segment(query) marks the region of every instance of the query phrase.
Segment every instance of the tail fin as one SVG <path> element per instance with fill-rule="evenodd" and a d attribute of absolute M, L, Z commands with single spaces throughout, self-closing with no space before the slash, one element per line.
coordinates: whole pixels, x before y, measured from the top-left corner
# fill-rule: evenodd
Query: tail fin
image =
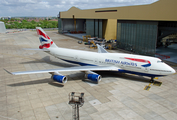
<path fill-rule="evenodd" d="M 52 40 L 51 38 L 50 40 L 50 38 L 44 31 L 41 27 L 36 27 L 37 34 L 39 35 L 39 39 L 41 44 L 39 47 L 40 49 L 47 48 L 57 48 L 57 46 Z"/>

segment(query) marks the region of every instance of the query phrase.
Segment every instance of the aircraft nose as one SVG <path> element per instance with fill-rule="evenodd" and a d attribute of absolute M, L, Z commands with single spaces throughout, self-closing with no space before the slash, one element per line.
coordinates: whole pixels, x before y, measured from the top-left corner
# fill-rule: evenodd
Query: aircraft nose
<path fill-rule="evenodd" d="M 175 74 L 176 72 L 172 67 L 171 73 L 172 71 L 172 74 Z"/>
<path fill-rule="evenodd" d="M 175 74 L 176 73 L 175 68 L 174 70 L 171 66 L 167 65 L 168 67 L 167 68 L 169 71 L 168 75 L 169 74 L 170 75 L 171 74 Z"/>

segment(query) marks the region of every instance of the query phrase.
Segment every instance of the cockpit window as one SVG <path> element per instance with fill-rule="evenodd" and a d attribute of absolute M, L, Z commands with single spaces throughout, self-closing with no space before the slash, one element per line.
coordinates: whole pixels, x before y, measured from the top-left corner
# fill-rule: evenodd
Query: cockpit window
<path fill-rule="evenodd" d="M 157 63 L 164 63 L 161 61 L 157 61 Z"/>

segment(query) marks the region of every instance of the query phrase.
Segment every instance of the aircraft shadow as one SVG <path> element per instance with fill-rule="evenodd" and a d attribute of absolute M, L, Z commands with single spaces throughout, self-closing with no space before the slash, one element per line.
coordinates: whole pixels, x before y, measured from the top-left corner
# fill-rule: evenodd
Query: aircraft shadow
<path fill-rule="evenodd" d="M 38 79 L 30 81 L 22 82 L 11 84 L 7 85 L 12 87 L 21 86 L 25 86 L 29 85 L 40 84 L 47 83 L 53 86 L 59 87 L 63 87 L 64 85 L 55 81 L 54 81 L 49 78 L 44 78 L 46 79 L 39 79 L 41 80 Z M 68 81 L 72 81 L 79 80 L 83 79 L 84 75 L 84 73 L 77 73 L 75 74 L 71 74 L 67 75 Z"/>
<path fill-rule="evenodd" d="M 51 80 L 46 78 L 44 79 L 37 80 L 39 79 L 30 81 L 16 83 L 12 84 L 7 85 L 9 86 L 13 86 L 11 87 L 20 86 L 32 85 L 37 84 L 47 83 Z"/>
<path fill-rule="evenodd" d="M 149 83 L 150 79 L 151 78 L 136 75 L 127 74 L 123 74 L 118 72 L 104 71 L 98 71 L 100 72 L 95 72 L 99 74 L 104 78 L 121 78 L 132 81 L 136 81 L 139 82 L 137 81 L 142 82 Z"/>
<path fill-rule="evenodd" d="M 63 87 L 64 85 L 51 80 L 50 78 L 46 78 L 48 79 L 43 79 L 30 81 L 22 82 L 11 84 L 7 85 L 12 87 L 21 86 L 25 86 L 29 85 L 40 84 L 47 83 L 53 86 L 59 87 Z"/>
<path fill-rule="evenodd" d="M 125 74 L 110 72 L 111 71 L 107 72 L 95 72 L 97 73 L 103 77 L 104 78 L 121 78 L 132 81 L 143 82 L 149 83 L 149 81 L 150 79 L 142 77 L 143 76 L 136 76 Z M 21 82 L 7 85 L 12 87 L 21 86 L 25 86 L 29 85 L 40 84 L 47 83 L 53 86 L 60 87 L 64 87 L 64 85 L 60 83 L 54 81 L 49 78 L 44 78 L 46 79 L 40 79 L 39 81 L 39 79 L 31 81 Z M 96 84 L 98 84 L 98 83 L 87 79 L 86 80 L 84 75 L 86 75 L 82 72 L 78 72 L 80 73 L 77 73 L 66 75 L 68 79 L 68 83 L 70 81 L 82 80 L 84 82 Z"/>

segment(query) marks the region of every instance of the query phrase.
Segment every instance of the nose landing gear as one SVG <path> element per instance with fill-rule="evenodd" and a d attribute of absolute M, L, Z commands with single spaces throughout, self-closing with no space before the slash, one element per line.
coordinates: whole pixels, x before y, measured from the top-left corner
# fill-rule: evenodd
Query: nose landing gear
<path fill-rule="evenodd" d="M 151 77 L 151 80 L 148 82 L 153 83 L 155 82 L 154 78 L 156 77 Z"/>
<path fill-rule="evenodd" d="M 154 79 L 158 79 L 159 78 L 151 77 L 151 81 L 150 79 L 149 83 L 150 81 L 149 85 L 145 86 L 144 90 L 149 90 L 151 88 L 151 84 L 155 86 L 161 86 L 162 82 L 155 81 Z"/>

